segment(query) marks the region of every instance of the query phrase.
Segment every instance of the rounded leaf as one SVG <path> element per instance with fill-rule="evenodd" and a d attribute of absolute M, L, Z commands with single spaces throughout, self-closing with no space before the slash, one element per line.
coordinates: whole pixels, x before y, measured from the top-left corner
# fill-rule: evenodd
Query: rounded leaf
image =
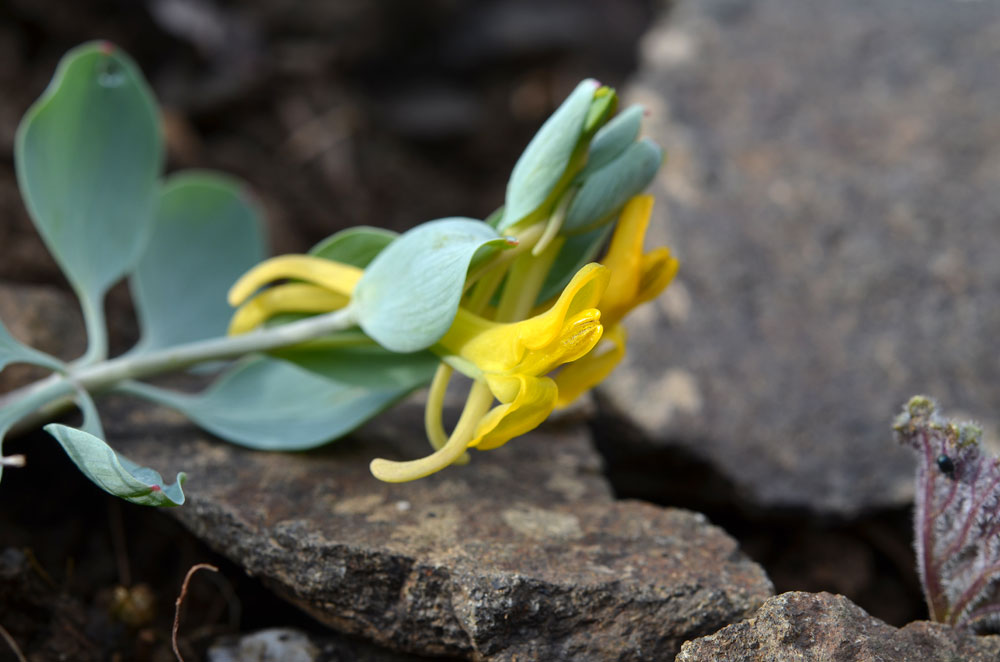
<path fill-rule="evenodd" d="M 64 56 L 49 87 L 24 116 L 16 137 L 15 160 L 18 182 L 30 216 L 50 251 L 78 292 L 95 301 L 133 266 L 145 245 L 163 161 L 163 149 L 159 119 L 152 94 L 136 65 L 120 50 L 105 42 L 81 45 Z"/>
<path fill-rule="evenodd" d="M 125 388 L 128 392 L 180 411 L 200 426 L 233 443 L 259 450 L 304 450 L 324 444 L 347 433 L 393 404 L 416 387 L 376 390 L 330 380 L 280 359 L 258 358 L 237 365 L 202 393 L 192 395 L 175 392 L 141 383 L 131 383 Z"/>
<path fill-rule="evenodd" d="M 265 244 L 262 232 L 261 214 L 243 182 L 221 174 L 202 171 L 190 171 L 177 174 L 168 179 L 159 193 L 149 245 L 137 265 L 130 282 L 143 336 L 135 351 L 147 351 L 198 340 L 225 335 L 232 312 L 226 300 L 228 289 L 239 277 L 265 256 Z"/>
<path fill-rule="evenodd" d="M 412 352 L 428 348 L 440 339 L 451 325 L 458 308 L 470 264 L 478 251 L 485 246 L 505 246 L 507 241 L 487 224 L 477 220 L 465 218 L 447 218 L 424 223 L 406 232 L 378 254 L 366 269 L 354 292 L 352 304 L 356 309 L 361 328 L 373 339 L 387 349 L 396 352 Z"/>
<path fill-rule="evenodd" d="M 323 240 L 309 251 L 310 255 L 355 266 L 363 269 L 385 248 L 397 237 L 397 233 L 385 229 L 367 226 L 357 226 L 340 231 Z"/>

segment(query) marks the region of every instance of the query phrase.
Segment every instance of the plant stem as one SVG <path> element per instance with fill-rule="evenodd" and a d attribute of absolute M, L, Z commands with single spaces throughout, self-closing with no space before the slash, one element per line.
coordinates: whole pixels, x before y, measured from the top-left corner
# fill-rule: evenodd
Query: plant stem
<path fill-rule="evenodd" d="M 189 343 L 142 354 L 126 355 L 97 364 L 72 366 L 66 376 L 54 375 L 0 397 L 0 409 L 20 403 L 27 397 L 37 401 L 36 412 L 22 420 L 13 430 L 25 430 L 28 419 L 35 425 L 54 416 L 72 405 L 72 397 L 64 397 L 78 388 L 93 393 L 107 390 L 119 382 L 179 370 L 204 361 L 230 359 L 257 352 L 264 352 L 309 341 L 354 326 L 357 322 L 354 309 L 349 306 L 340 310 L 283 325 L 260 330 L 238 336 L 213 338 Z"/>

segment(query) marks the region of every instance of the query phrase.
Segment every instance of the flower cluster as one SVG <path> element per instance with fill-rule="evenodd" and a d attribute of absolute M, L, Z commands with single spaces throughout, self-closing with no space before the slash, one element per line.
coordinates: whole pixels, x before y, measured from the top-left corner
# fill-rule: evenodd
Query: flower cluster
<path fill-rule="evenodd" d="M 394 482 L 414 480 L 466 459 L 466 449 L 491 450 L 540 425 L 556 407 L 564 407 L 605 378 L 625 355 L 626 335 L 622 320 L 632 308 L 658 295 L 672 280 L 679 264 L 666 247 L 644 252 L 643 245 L 653 206 L 652 196 L 637 193 L 648 184 L 663 155 L 647 141 L 635 142 L 640 113 L 627 111 L 598 131 L 613 105 L 614 93 L 586 80 L 541 130 L 514 169 L 504 209 L 490 223 L 477 221 L 487 238 L 466 251 L 469 268 L 462 267 L 454 310 L 441 305 L 450 289 L 424 291 L 422 302 L 400 301 L 392 310 L 446 310 L 450 323 L 422 344 L 396 334 L 382 332 L 385 323 L 365 318 L 372 298 L 389 299 L 381 274 L 395 268 L 392 278 L 426 280 L 438 278 L 431 255 L 448 239 L 443 233 L 431 242 L 404 234 L 393 241 L 420 247 L 409 251 L 397 249 L 391 259 L 380 254 L 370 265 L 353 265 L 315 255 L 287 255 L 264 261 L 243 276 L 230 290 L 230 304 L 238 306 L 229 333 L 243 334 L 282 314 L 316 314 L 357 309 L 360 328 L 390 351 L 430 350 L 441 360 L 430 384 L 425 420 L 427 436 L 435 452 L 414 461 L 373 460 L 371 470 L 378 479 Z M 455 370 L 473 380 L 462 414 L 451 433 L 445 431 L 441 413 L 445 392 Z M 598 263 L 588 259 L 611 233 L 606 256 Z M 496 225 L 501 247 L 486 246 Z M 535 180 L 524 176 L 524 171 L 536 172 Z M 447 219 L 449 229 L 462 219 Z M 560 292 L 550 287 L 565 280 Z"/>

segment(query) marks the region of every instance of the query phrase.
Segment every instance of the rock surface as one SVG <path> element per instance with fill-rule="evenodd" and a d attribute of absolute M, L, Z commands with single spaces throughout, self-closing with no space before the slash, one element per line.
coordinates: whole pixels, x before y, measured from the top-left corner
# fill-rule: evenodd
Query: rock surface
<path fill-rule="evenodd" d="M 1000 233 L 1000 86 L 995 85 L 1000 58 L 1000 10 L 996 3 L 907 0 L 823 2 L 819 0 L 688 0 L 660 20 L 643 41 L 643 64 L 627 97 L 649 109 L 647 129 L 668 151 L 668 161 L 655 188 L 659 198 L 650 245 L 668 242 L 682 261 L 678 280 L 659 301 L 630 317 L 630 360 L 602 392 L 610 409 L 633 423 L 640 437 L 708 461 L 747 503 L 765 507 L 800 508 L 841 515 L 909 502 L 912 491 L 912 459 L 891 442 L 890 420 L 913 393 L 927 393 L 993 427 L 1000 402 L 996 340 L 1000 333 Z"/>
<path fill-rule="evenodd" d="M 78 304 L 72 296 L 52 287 L 17 284 L 0 281 L 0 320 L 11 334 L 21 341 L 63 359 L 71 359 L 83 353 L 86 346 L 85 332 Z M 0 394 L 45 376 L 49 371 L 23 364 L 12 364 L 0 373 Z"/>
<path fill-rule="evenodd" d="M 188 474 L 188 504 L 171 512 L 201 538 L 319 620 L 342 632 L 360 635 L 394 649 L 422 654 L 481 660 L 548 659 L 669 659 L 684 641 L 745 617 L 773 591 L 762 569 L 744 557 L 733 540 L 699 514 L 613 500 L 583 427 L 532 433 L 488 454 L 476 454 L 472 463 L 411 484 L 382 484 L 371 477 L 366 466 L 372 457 L 415 457 L 426 452 L 420 433 L 420 411 L 406 407 L 373 423 L 355 437 L 307 454 L 256 453 L 212 440 L 170 412 L 113 400 L 107 409 L 108 436 L 123 455 L 167 474 L 183 468 Z"/>
<path fill-rule="evenodd" d="M 911 623 L 898 630 L 868 615 L 865 611 L 840 595 L 794 592 L 771 597 L 752 618 L 725 628 L 715 634 L 685 643 L 676 662 L 861 662 L 994 662 L 1000 655 L 1000 636 L 979 637 L 972 633 L 945 625 L 923 621 Z"/>

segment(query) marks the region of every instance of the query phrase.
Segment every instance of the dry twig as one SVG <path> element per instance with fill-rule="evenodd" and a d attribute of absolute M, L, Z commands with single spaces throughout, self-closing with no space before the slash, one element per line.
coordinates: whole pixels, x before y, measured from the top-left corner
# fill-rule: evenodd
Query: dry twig
<path fill-rule="evenodd" d="M 6 642 L 13 651 L 18 661 L 19 662 L 27 662 L 27 661 L 17 643 L 6 629 L 0 624 L 0 635 Z"/>
<path fill-rule="evenodd" d="M 179 628 L 180 610 L 184 599 L 187 593 L 189 583 L 194 573 L 201 569 L 205 569 L 214 572 L 218 572 L 218 568 L 212 565 L 205 563 L 200 563 L 192 566 L 188 571 L 182 584 L 181 591 L 175 603 L 175 616 L 172 631 L 172 647 L 178 662 L 184 662 L 183 658 L 178 648 L 177 637 Z"/>

